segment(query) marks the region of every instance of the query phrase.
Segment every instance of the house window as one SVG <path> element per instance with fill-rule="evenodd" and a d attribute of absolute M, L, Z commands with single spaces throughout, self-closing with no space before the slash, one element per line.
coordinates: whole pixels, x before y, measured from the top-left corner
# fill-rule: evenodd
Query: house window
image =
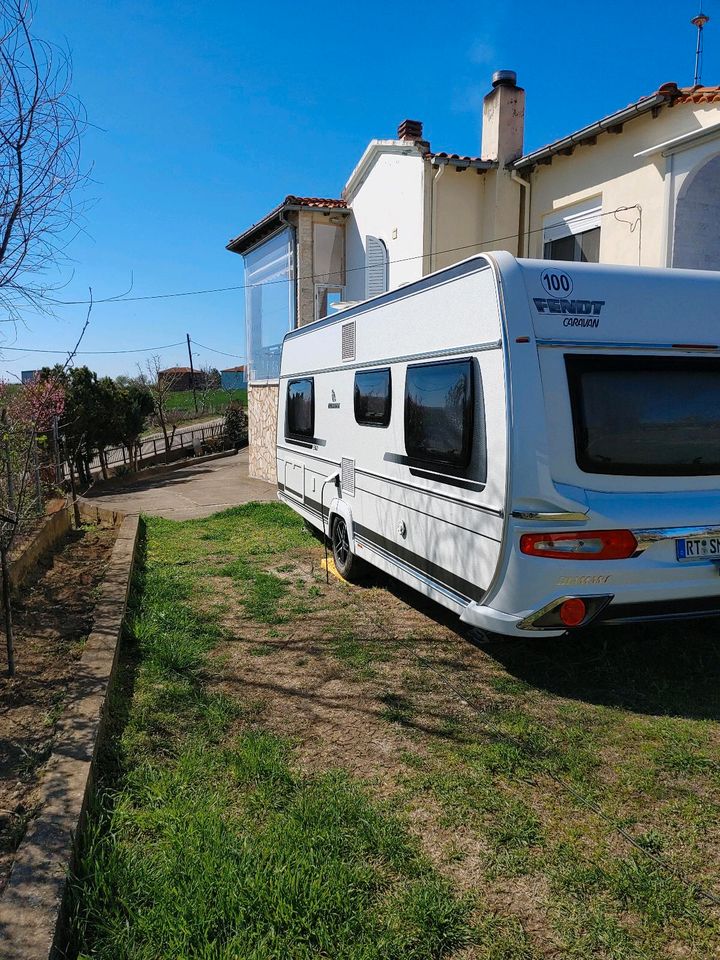
<path fill-rule="evenodd" d="M 292 380 L 288 383 L 287 392 L 286 427 L 286 435 L 293 438 L 304 439 L 312 438 L 314 434 L 314 381 L 311 377 L 303 379 Z"/>
<path fill-rule="evenodd" d="M 601 225 L 601 200 L 597 197 L 557 211 L 545 217 L 543 223 L 544 259 L 580 262 L 599 262 Z"/>
<path fill-rule="evenodd" d="M 389 287 L 389 272 L 388 253 L 385 244 L 381 239 L 369 235 L 365 237 L 366 263 L 366 299 L 386 292 Z"/>
<path fill-rule="evenodd" d="M 313 227 L 313 272 L 315 287 L 315 319 L 322 318 L 333 312 L 331 308 L 333 302 L 342 301 L 345 279 L 345 241 L 344 224 L 316 223 Z"/>
<path fill-rule="evenodd" d="M 389 368 L 374 370 L 364 371 L 355 373 L 354 392 L 354 410 L 356 422 L 362 425 L 386 427 L 390 423 L 391 407 L 391 373 Z"/>
<path fill-rule="evenodd" d="M 250 381 L 279 379 L 281 346 L 284 335 L 294 326 L 295 312 L 293 254 L 292 233 L 288 230 L 282 230 L 244 255 L 246 294 L 246 316 L 248 375 Z"/>
<path fill-rule="evenodd" d="M 470 359 L 412 365 L 407 367 L 405 397 L 405 443 L 407 456 L 420 461 L 466 467 L 470 461 L 472 449 L 474 402 L 472 364 Z"/>

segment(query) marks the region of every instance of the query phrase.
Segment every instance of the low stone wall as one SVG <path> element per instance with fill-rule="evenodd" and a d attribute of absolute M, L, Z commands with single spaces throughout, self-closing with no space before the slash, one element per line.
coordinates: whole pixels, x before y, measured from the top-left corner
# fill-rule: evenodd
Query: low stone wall
<path fill-rule="evenodd" d="M 53 753 L 46 767 L 40 786 L 40 814 L 30 825 L 17 853 L 8 884 L 0 899 L 0 957 L 4 960 L 57 960 L 64 955 L 65 933 L 64 903 L 67 873 L 73 868 L 77 835 L 82 826 L 86 806 L 92 787 L 93 769 L 105 719 L 108 691 L 116 665 L 138 536 L 139 517 L 126 517 L 121 524 L 95 609 L 93 630 L 87 641 L 74 679 L 68 691 L 67 706 L 59 724 Z"/>
<path fill-rule="evenodd" d="M 25 544 L 17 556 L 10 558 L 9 568 L 11 585 L 13 590 L 17 589 L 27 577 L 31 573 L 37 569 L 37 565 L 42 556 L 53 551 L 67 536 L 71 528 L 70 512 L 67 508 L 63 508 L 44 518 L 42 525 L 35 533 L 31 541 Z"/>
<path fill-rule="evenodd" d="M 277 416 L 279 389 L 278 384 L 256 385 L 251 384 L 248 388 L 249 477 L 264 480 L 275 484 L 277 480 L 276 458 Z"/>

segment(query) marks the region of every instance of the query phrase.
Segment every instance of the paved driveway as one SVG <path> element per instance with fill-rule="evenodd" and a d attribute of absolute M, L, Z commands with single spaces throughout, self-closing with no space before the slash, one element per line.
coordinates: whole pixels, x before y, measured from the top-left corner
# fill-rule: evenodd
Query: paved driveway
<path fill-rule="evenodd" d="M 271 501 L 276 499 L 276 485 L 248 478 L 248 451 L 246 447 L 236 455 L 201 464 L 190 463 L 185 467 L 111 488 L 110 484 L 101 484 L 94 490 L 90 490 L 84 497 L 89 503 L 131 514 L 143 513 L 181 520 L 206 516 L 229 507 L 255 500 Z"/>

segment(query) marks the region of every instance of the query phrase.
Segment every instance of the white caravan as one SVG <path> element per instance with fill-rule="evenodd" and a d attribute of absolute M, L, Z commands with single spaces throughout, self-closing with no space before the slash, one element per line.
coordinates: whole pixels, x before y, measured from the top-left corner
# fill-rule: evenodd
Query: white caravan
<path fill-rule="evenodd" d="M 520 260 L 502 252 L 481 255 L 287 334 L 283 344 L 278 416 L 277 459 L 279 498 L 330 538 L 337 568 L 349 578 L 360 557 L 458 613 L 463 622 L 500 634 L 558 636 L 585 625 L 720 614 L 720 273 Z"/>

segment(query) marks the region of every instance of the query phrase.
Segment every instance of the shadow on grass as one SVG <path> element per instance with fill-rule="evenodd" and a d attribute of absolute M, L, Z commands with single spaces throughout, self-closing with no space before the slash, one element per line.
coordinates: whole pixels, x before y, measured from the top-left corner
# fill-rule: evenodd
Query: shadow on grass
<path fill-rule="evenodd" d="M 720 619 L 712 618 L 665 623 L 593 628 L 561 638 L 516 639 L 490 635 L 479 644 L 476 634 L 466 628 L 453 613 L 378 570 L 372 569 L 363 578 L 361 585 L 382 587 L 430 619 L 478 646 L 516 678 L 547 692 L 583 702 L 616 707 L 641 714 L 678 716 L 697 719 L 720 719 Z"/>

